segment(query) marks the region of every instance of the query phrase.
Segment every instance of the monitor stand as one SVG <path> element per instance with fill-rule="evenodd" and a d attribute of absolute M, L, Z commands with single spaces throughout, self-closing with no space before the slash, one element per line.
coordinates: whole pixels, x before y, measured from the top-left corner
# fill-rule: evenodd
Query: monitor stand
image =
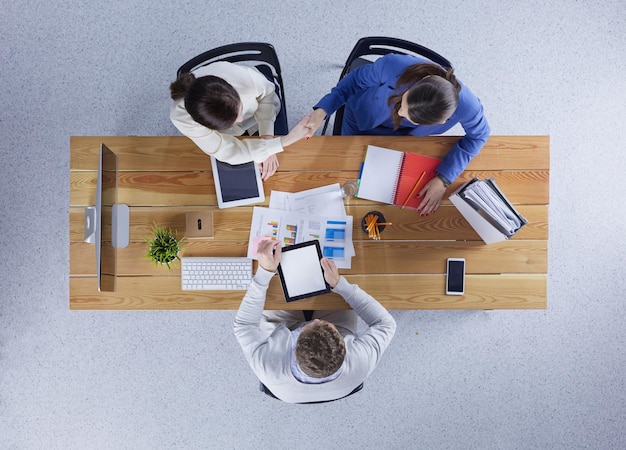
<path fill-rule="evenodd" d="M 124 248 L 128 246 L 129 242 L 129 207 L 125 204 L 113 204 L 112 209 L 112 246 L 115 248 Z"/>
<path fill-rule="evenodd" d="M 112 235 L 111 239 L 113 248 L 124 248 L 128 246 L 129 242 L 129 229 L 130 225 L 129 214 L 129 207 L 125 204 L 112 204 Z M 86 243 L 95 244 L 96 239 L 97 217 L 97 211 L 95 206 L 89 206 L 84 209 L 85 214 L 84 223 L 84 240 Z"/>
<path fill-rule="evenodd" d="M 96 206 L 88 206 L 84 208 L 84 242 L 91 244 L 95 244 L 96 236 L 96 219 L 97 217 Z"/>

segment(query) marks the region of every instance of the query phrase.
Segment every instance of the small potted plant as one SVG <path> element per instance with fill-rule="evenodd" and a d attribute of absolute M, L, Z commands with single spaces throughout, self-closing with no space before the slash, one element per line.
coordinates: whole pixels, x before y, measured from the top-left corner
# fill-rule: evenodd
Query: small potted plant
<path fill-rule="evenodd" d="M 152 228 L 152 232 L 154 233 L 154 237 L 146 240 L 146 242 L 149 246 L 149 250 L 146 257 L 154 261 L 157 266 L 160 264 L 165 265 L 171 270 L 170 264 L 174 264 L 176 260 L 180 260 L 178 253 L 182 250 L 181 245 L 185 238 L 177 239 L 177 233 L 167 228 L 158 226 L 155 222 Z"/>

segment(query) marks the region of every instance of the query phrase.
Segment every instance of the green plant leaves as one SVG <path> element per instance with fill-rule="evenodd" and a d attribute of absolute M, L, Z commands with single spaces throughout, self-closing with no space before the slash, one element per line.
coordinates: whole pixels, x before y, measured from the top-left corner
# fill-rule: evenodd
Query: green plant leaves
<path fill-rule="evenodd" d="M 177 239 L 177 233 L 168 228 L 161 227 L 154 223 L 152 229 L 155 237 L 145 240 L 149 247 L 148 253 L 145 256 L 155 262 L 155 265 L 166 265 L 170 271 L 171 269 L 170 264 L 175 263 L 176 260 L 180 260 L 178 253 L 182 250 L 181 245 L 185 238 Z"/>

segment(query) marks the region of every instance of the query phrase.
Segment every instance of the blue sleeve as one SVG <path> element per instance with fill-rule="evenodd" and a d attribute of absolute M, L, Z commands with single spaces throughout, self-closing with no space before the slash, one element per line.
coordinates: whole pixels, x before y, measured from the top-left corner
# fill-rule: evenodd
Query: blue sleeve
<path fill-rule="evenodd" d="M 350 97 L 361 91 L 371 87 L 383 85 L 389 81 L 389 75 L 387 74 L 390 58 L 386 57 L 382 57 L 373 63 L 364 65 L 349 73 L 332 89 L 330 93 L 323 97 L 313 108 L 323 108 L 329 116 L 347 102 Z"/>
<path fill-rule="evenodd" d="M 459 100 L 459 105 L 456 112 L 457 120 L 463 128 L 466 134 L 454 146 L 443 159 L 437 170 L 437 172 L 447 179 L 452 182 L 464 171 L 472 158 L 478 154 L 485 143 L 490 133 L 490 128 L 484 113 L 484 109 L 478 98 L 465 87 L 462 88 Z"/>

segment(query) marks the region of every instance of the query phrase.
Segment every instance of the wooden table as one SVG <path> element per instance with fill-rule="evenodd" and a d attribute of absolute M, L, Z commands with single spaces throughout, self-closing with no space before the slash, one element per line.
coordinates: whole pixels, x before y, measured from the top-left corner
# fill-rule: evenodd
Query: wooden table
<path fill-rule="evenodd" d="M 542 309 L 547 307 L 548 208 L 549 198 L 549 136 L 492 136 L 461 177 L 450 186 L 438 211 L 425 218 L 413 211 L 353 198 L 346 201 L 347 214 L 354 216 L 354 244 L 356 253 L 350 270 L 340 271 L 350 282 L 358 284 L 390 309 Z M 245 256 L 253 206 L 218 210 L 209 158 L 185 137 L 70 137 L 70 309 L 238 309 L 244 291 L 193 292 L 180 290 L 180 270 L 159 268 L 144 257 L 153 222 L 178 230 L 180 236 L 185 234 L 185 212 L 214 209 L 215 239 L 186 241 L 185 256 Z M 272 189 L 293 192 L 356 179 L 368 144 L 443 158 L 459 137 L 448 136 L 418 138 L 412 137 L 312 137 L 293 145 L 279 156 L 280 170 L 265 183 L 266 205 Z M 95 204 L 98 152 L 102 141 L 118 155 L 120 172 L 118 202 L 130 205 L 130 246 L 118 251 L 118 287 L 115 293 L 98 293 L 94 246 L 83 242 L 83 207 Z M 509 241 L 486 246 L 447 198 L 449 193 L 473 176 L 494 178 L 507 196 L 529 223 Z M 338 295 L 331 294 L 286 304 L 278 280 L 275 276 L 269 288 L 266 305 L 268 309 L 342 309 L 348 307 Z M 467 260 L 466 291 L 464 296 L 445 296 L 445 270 L 447 257 L 463 257 Z M 393 225 L 385 230 L 380 241 L 369 240 L 359 227 L 360 219 L 370 210 L 380 210 Z"/>

